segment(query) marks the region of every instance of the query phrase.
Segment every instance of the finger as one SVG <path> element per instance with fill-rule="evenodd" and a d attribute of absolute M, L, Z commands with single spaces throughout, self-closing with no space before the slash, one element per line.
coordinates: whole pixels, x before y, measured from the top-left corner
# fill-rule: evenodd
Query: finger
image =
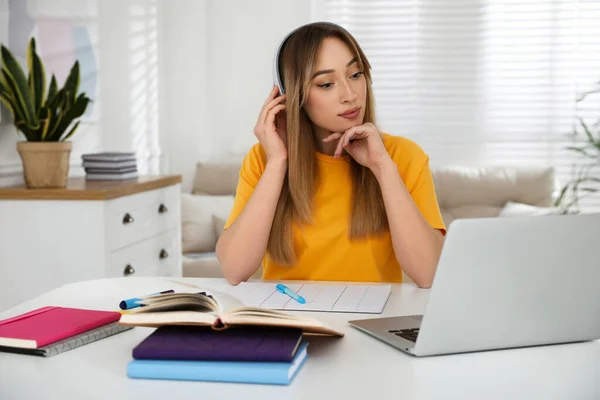
<path fill-rule="evenodd" d="M 277 129 L 280 129 L 285 130 L 286 128 L 286 113 L 284 112 L 278 112 L 275 117 L 275 124 Z"/>
<path fill-rule="evenodd" d="M 328 143 L 341 138 L 342 137 L 342 133 L 336 133 L 338 132 L 328 135 L 325 139 L 324 137 L 323 142 Z"/>
<path fill-rule="evenodd" d="M 368 137 L 368 133 L 366 132 L 359 132 L 355 131 L 350 135 L 347 136 L 342 147 L 345 148 L 355 141 L 358 140 L 364 139 Z"/>
<path fill-rule="evenodd" d="M 347 146 L 350 140 L 353 140 L 355 134 L 356 134 L 354 130 L 353 129 L 349 129 L 349 130 L 345 132 L 343 136 L 338 143 L 338 149 L 339 147 L 338 153 L 341 155 L 343 151 Z"/>
<path fill-rule="evenodd" d="M 357 134 L 355 130 L 348 132 L 345 136 L 343 141 L 342 142 L 341 146 L 342 148 L 346 148 L 350 142 L 350 140 L 356 139 L 355 138 Z"/>
<path fill-rule="evenodd" d="M 274 108 L 274 107 L 283 103 L 283 105 L 286 99 L 286 95 L 285 94 L 283 95 L 278 97 L 270 101 L 263 109 L 262 121 L 266 121 L 268 112 Z"/>
<path fill-rule="evenodd" d="M 264 102 L 262 107 L 265 108 L 263 107 L 271 101 L 271 100 L 275 98 L 279 91 L 279 89 L 275 84 L 269 94 L 269 95 Z"/>
<path fill-rule="evenodd" d="M 276 97 L 279 92 L 279 88 L 275 85 L 274 85 L 269 95 L 265 100 L 262 106 L 258 116 L 257 123 L 259 123 L 265 120 L 266 113 L 265 109 L 266 111 L 268 109 L 267 105 L 276 98 Z"/>
<path fill-rule="evenodd" d="M 286 108 L 286 104 L 281 104 L 272 108 L 267 114 L 267 118 L 265 122 L 269 124 L 274 124 L 275 122 L 275 118 L 278 113 Z"/>
<path fill-rule="evenodd" d="M 342 153 L 343 149 L 343 146 L 342 145 L 344 141 L 347 134 L 348 133 L 344 133 L 344 134 L 340 140 L 338 142 L 334 155 L 335 157 L 339 157 Z"/>

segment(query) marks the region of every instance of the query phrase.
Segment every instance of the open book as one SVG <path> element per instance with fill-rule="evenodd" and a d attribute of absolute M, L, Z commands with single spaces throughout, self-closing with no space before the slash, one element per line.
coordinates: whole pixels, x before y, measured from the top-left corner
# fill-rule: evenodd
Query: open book
<path fill-rule="evenodd" d="M 305 333 L 339 336 L 343 336 L 344 334 L 331 328 L 316 319 L 292 315 L 286 312 L 246 306 L 234 297 L 227 294 L 215 291 L 208 291 L 197 293 L 168 293 L 144 297 L 138 303 L 144 305 L 124 312 L 120 317 L 119 324 L 133 326 L 159 327 L 165 325 L 190 325 L 211 326 L 216 330 L 237 326 L 259 326 L 290 327 L 299 328 Z"/>

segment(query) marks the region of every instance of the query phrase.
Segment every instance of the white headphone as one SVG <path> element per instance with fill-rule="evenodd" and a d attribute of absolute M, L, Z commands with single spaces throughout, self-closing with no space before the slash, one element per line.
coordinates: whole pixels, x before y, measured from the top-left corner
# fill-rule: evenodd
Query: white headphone
<path fill-rule="evenodd" d="M 283 40 L 280 43 L 275 53 L 273 64 L 273 82 L 279 89 L 280 95 L 285 94 L 285 90 L 284 86 L 283 79 L 279 72 L 279 59 L 281 51 L 283 47 L 291 35 L 300 29 L 314 24 L 326 24 L 345 30 L 344 28 L 334 23 L 328 22 L 314 22 L 307 24 L 303 25 L 295 29 L 285 36 Z"/>

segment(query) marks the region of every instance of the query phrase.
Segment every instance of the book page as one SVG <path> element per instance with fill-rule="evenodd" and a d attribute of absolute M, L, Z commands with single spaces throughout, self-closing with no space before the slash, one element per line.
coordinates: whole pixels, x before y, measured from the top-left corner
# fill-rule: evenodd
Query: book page
<path fill-rule="evenodd" d="M 144 297 L 139 303 L 144 305 L 124 312 L 119 321 L 122 325 L 145 326 L 178 325 L 219 325 L 219 315 L 232 309 L 243 307 L 242 303 L 233 296 L 213 290 L 205 290 L 198 293 L 168 293 Z"/>
<path fill-rule="evenodd" d="M 301 329 L 305 333 L 311 333 L 338 336 L 343 336 L 344 334 L 330 327 L 317 319 L 296 316 L 289 314 L 272 310 L 266 310 L 247 308 L 241 308 L 221 316 L 221 320 L 226 327 L 239 326 L 247 326 L 251 325 L 258 326 L 285 327 L 292 327 Z"/>
<path fill-rule="evenodd" d="M 144 297 L 136 303 L 143 305 L 128 311 L 132 314 L 182 310 L 204 312 L 217 312 L 219 308 L 218 304 L 213 297 L 204 292 L 200 293 L 168 293 Z"/>
<path fill-rule="evenodd" d="M 171 311 L 140 313 L 123 313 L 120 318 L 119 325 L 135 326 L 158 327 L 165 325 L 190 325 L 209 326 L 214 325 L 218 319 L 214 312 L 208 313 L 193 311 L 187 311 L 181 310 L 179 311 Z"/>

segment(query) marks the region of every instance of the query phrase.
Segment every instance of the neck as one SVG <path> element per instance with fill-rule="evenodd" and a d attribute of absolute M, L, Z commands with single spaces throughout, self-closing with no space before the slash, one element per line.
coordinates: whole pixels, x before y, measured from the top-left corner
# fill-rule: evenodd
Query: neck
<path fill-rule="evenodd" d="M 313 126 L 313 130 L 315 139 L 315 144 L 316 150 L 320 153 L 327 155 L 333 156 L 338 143 L 337 141 L 326 143 L 322 140 L 327 137 L 332 133 L 320 127 Z"/>

